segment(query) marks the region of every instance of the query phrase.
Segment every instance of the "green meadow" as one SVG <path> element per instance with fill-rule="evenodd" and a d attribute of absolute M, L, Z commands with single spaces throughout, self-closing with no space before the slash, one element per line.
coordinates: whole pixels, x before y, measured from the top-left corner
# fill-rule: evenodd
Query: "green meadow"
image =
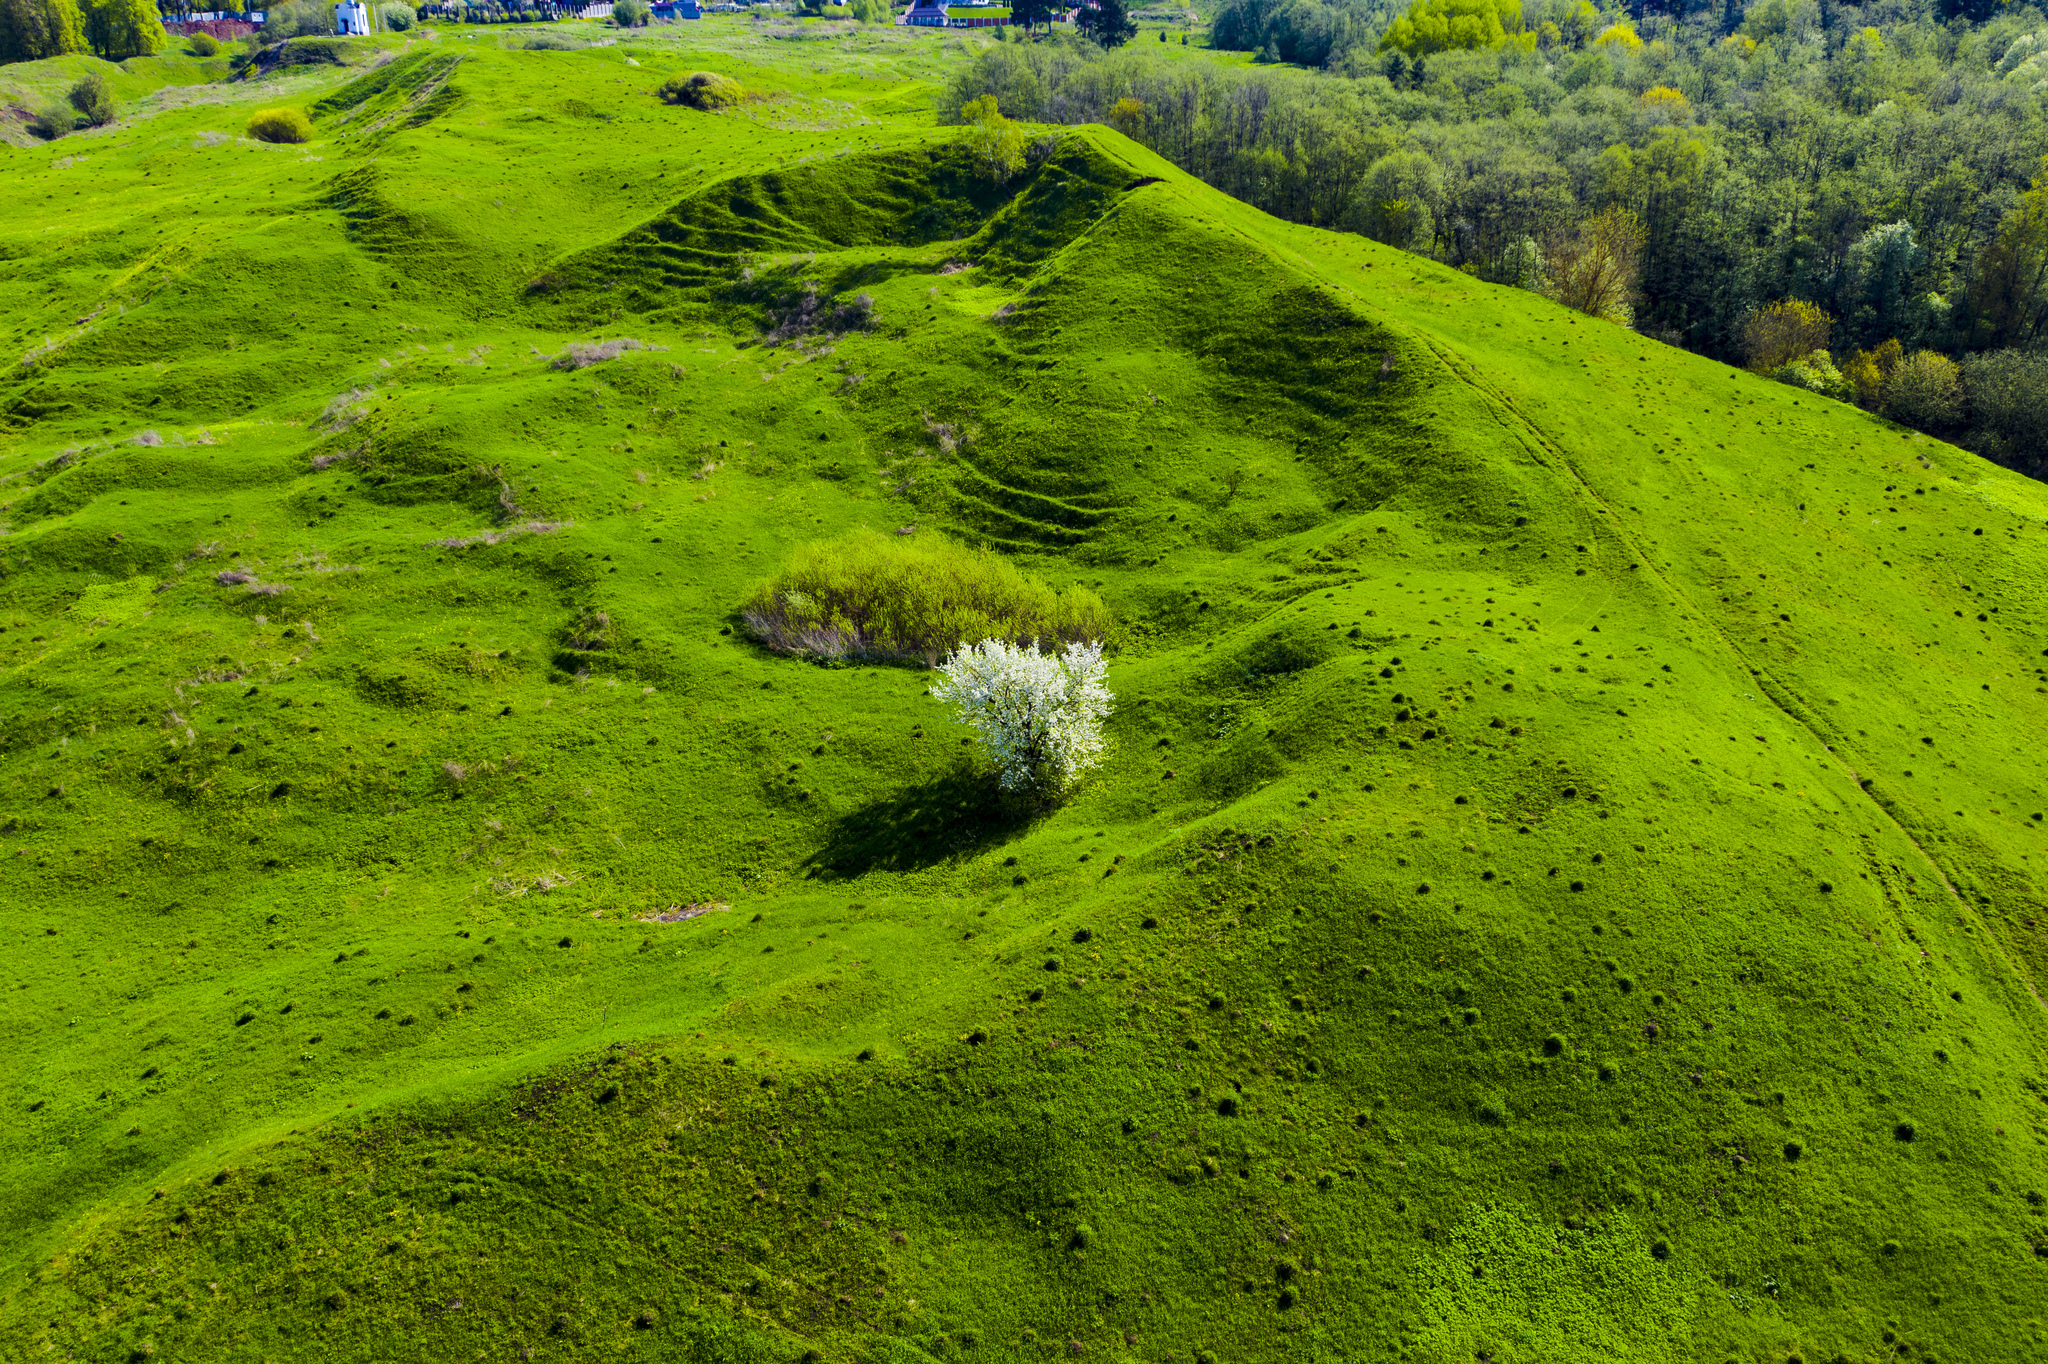
<path fill-rule="evenodd" d="M 720 18 L 608 39 L 613 30 L 444 27 L 343 44 L 343 62 L 240 71 L 229 58 L 67 59 L 0 69 L 0 96 L 34 108 L 99 67 L 124 110 L 108 127 L 0 146 L 0 1356 L 11 1360 L 1404 1361 L 2020 1362 L 2048 1349 L 2048 789 L 2048 489 L 1938 441 L 1357 237 L 1287 225 L 1220 195 L 1109 128 L 1032 128 L 1026 168 L 998 186 L 930 110 L 985 37 Z M 1111 613 L 1109 755 L 1061 807 L 1019 815 L 915 662 L 822 661 L 763 649 L 740 609 L 799 549 L 861 532 L 982 549 Z M 719 113 L 662 103 L 661 83 L 702 69 L 741 81 L 753 97 Z M 306 109 L 309 143 L 251 141 L 252 113 Z"/>

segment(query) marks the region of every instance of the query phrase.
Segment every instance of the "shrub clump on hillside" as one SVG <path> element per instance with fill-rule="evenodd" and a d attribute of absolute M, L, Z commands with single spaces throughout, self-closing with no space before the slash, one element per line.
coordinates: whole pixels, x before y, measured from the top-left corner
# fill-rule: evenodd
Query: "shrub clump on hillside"
<path fill-rule="evenodd" d="M 672 77 L 659 88 L 657 93 L 664 102 L 681 105 L 705 111 L 713 111 L 737 105 L 746 98 L 746 90 L 739 82 L 713 72 L 699 71 L 685 77 Z"/>
<path fill-rule="evenodd" d="M 112 123 L 118 116 L 118 108 L 103 74 L 96 70 L 89 72 L 69 89 L 66 98 L 84 124 L 97 127 Z"/>
<path fill-rule="evenodd" d="M 1964 398 L 1960 367 L 1946 356 L 1932 351 L 1917 351 L 1901 358 L 1885 385 L 1884 415 L 1924 431 L 1942 431 L 1953 427 L 1963 414 Z"/>
<path fill-rule="evenodd" d="M 199 31 L 190 35 L 187 42 L 187 51 L 195 57 L 205 58 L 217 55 L 221 47 L 219 40 L 210 33 Z"/>
<path fill-rule="evenodd" d="M 1757 309 L 1746 318 L 1740 328 L 1738 340 L 1749 367 L 1754 373 L 1769 374 L 1828 347 L 1832 322 L 1824 310 L 1813 304 L 1797 300 L 1787 300 Z"/>
<path fill-rule="evenodd" d="M 801 546 L 775 578 L 756 589 L 741 609 L 745 628 L 768 647 L 779 652 L 832 659 L 917 660 L 930 666 L 971 640 L 1078 643 L 1099 641 L 1108 630 L 1109 613 L 1095 593 L 1078 586 L 1060 593 L 993 554 L 940 539 L 896 540 L 865 530 L 844 539 Z"/>
<path fill-rule="evenodd" d="M 1816 350 L 1810 354 L 1776 367 L 1769 376 L 1777 381 L 1847 403 L 1854 397 L 1854 385 L 1839 370 L 1827 350 Z"/>
<path fill-rule="evenodd" d="M 802 270 L 810 263 L 807 257 L 782 265 L 743 266 L 731 297 L 760 306 L 765 315 L 762 339 L 767 345 L 799 344 L 813 335 L 829 337 L 870 330 L 875 323 L 874 298 L 864 291 L 847 300 L 822 287 L 818 279 L 803 277 Z"/>
<path fill-rule="evenodd" d="M 247 126 L 248 135 L 257 140 L 273 143 L 303 143 L 309 141 L 314 133 L 311 122 L 302 110 L 287 108 L 259 110 L 252 115 Z"/>
<path fill-rule="evenodd" d="M 628 351 L 658 349 L 633 338 L 615 338 L 607 341 L 587 343 L 572 343 L 550 362 L 550 367 L 557 370 L 575 371 L 613 359 Z M 529 292 L 541 292 L 530 286 Z"/>
<path fill-rule="evenodd" d="M 74 111 L 64 104 L 52 103 L 30 116 L 26 125 L 31 133 L 46 140 L 55 140 L 72 131 L 77 125 L 77 117 Z"/>

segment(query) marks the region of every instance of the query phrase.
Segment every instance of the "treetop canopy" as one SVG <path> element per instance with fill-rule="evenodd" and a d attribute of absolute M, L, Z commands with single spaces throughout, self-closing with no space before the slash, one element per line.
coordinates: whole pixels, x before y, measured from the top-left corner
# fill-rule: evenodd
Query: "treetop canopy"
<path fill-rule="evenodd" d="M 1511 43 L 1533 49 L 1536 35 L 1525 31 L 1519 0 L 1415 0 L 1405 16 L 1395 20 L 1380 40 L 1379 51 L 1398 50 L 1412 57 L 1446 51 L 1504 47 Z"/>

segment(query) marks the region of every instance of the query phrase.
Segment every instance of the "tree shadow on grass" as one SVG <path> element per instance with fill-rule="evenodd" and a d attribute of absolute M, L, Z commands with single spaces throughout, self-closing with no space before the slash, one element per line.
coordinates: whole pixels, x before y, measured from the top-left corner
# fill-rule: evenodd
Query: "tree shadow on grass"
<path fill-rule="evenodd" d="M 990 777 L 964 764 L 952 772 L 841 817 L 829 826 L 825 844 L 806 861 L 806 878 L 831 881 L 852 879 L 876 870 L 911 871 L 967 857 L 1025 830 L 1032 816 L 1004 798 Z"/>

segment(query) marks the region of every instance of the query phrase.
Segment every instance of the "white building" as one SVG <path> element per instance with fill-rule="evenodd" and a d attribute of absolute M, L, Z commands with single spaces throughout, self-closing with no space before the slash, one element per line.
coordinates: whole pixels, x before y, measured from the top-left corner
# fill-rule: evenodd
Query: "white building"
<path fill-rule="evenodd" d="M 342 35 L 366 35 L 373 32 L 369 12 L 365 5 L 355 0 L 343 0 L 335 5 L 335 21 L 336 33 Z"/>

